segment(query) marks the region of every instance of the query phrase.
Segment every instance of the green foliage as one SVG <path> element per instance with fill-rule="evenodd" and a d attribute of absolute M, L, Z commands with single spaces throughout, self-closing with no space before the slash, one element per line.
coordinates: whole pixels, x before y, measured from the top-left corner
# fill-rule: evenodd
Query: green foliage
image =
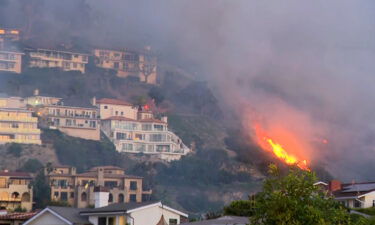
<path fill-rule="evenodd" d="M 346 209 L 340 204 L 328 197 L 315 186 L 313 185 L 316 180 L 315 173 L 304 171 L 292 167 L 287 175 L 283 176 L 275 165 L 270 165 L 270 177 L 264 182 L 263 189 L 256 198 L 254 211 L 254 215 L 251 219 L 252 224 L 259 224 L 266 225 L 270 224 L 287 225 L 335 225 L 333 224 L 342 225 L 353 224 Z"/>
<path fill-rule="evenodd" d="M 23 212 L 27 212 L 27 210 L 26 209 L 21 207 L 22 206 L 19 206 L 15 208 L 14 211 L 14 212 L 18 212 L 22 213 Z"/>
<path fill-rule="evenodd" d="M 366 214 L 373 216 L 375 216 L 375 207 L 370 207 L 372 208 L 365 208 L 355 209 L 356 211 Z"/>
<path fill-rule="evenodd" d="M 96 166 L 109 165 L 120 166 L 121 162 L 121 158 L 120 154 L 116 151 L 114 146 L 109 140 L 105 138 L 101 141 L 83 140 L 85 139 L 76 138 L 65 135 L 60 132 L 56 130 L 44 130 L 42 137 L 43 140 L 52 140 L 57 155 L 60 163 L 76 167 L 78 172 L 82 172 L 92 167 Z"/>
<path fill-rule="evenodd" d="M 35 204 L 35 206 L 37 209 L 44 208 L 50 201 L 50 188 L 44 173 L 43 169 L 41 169 L 35 178 L 32 183 L 33 187 L 33 192 Z"/>
<path fill-rule="evenodd" d="M 239 216 L 245 216 L 249 217 L 252 216 L 253 212 L 253 202 L 249 200 L 238 200 L 230 203 L 230 205 L 224 207 L 224 215 Z"/>
<path fill-rule="evenodd" d="M 43 164 L 37 159 L 28 159 L 24 164 L 19 170 L 21 171 L 34 173 L 38 171 L 42 168 L 43 168 Z"/>
<path fill-rule="evenodd" d="M 22 152 L 22 150 L 23 150 L 21 145 L 16 143 L 13 143 L 8 147 L 7 152 L 7 153 L 14 156 L 15 157 L 20 157 Z"/>
<path fill-rule="evenodd" d="M 161 166 L 158 168 L 158 175 L 157 180 L 163 184 L 171 184 L 184 186 L 185 185 L 191 185 L 196 187 L 200 186 L 205 187 L 212 185 L 229 184 L 235 182 L 248 182 L 252 180 L 249 174 L 242 172 L 232 173 L 222 169 L 230 160 L 226 152 L 220 149 L 203 149 L 205 150 L 200 150 L 194 155 L 185 156 L 181 160 L 172 162 L 169 166 Z"/>

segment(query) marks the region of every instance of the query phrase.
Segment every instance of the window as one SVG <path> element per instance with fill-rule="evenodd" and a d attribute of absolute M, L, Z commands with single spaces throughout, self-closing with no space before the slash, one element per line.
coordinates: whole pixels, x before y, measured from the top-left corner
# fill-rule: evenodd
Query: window
<path fill-rule="evenodd" d="M 93 128 L 96 128 L 96 121 L 90 121 L 90 122 L 89 126 Z"/>
<path fill-rule="evenodd" d="M 19 128 L 19 125 L 16 123 L 12 123 L 12 128 Z"/>
<path fill-rule="evenodd" d="M 360 208 L 361 206 L 361 202 L 357 201 L 359 200 L 354 200 L 354 208 Z"/>
<path fill-rule="evenodd" d="M 113 195 L 110 193 L 109 195 L 108 202 L 111 203 L 113 202 Z"/>
<path fill-rule="evenodd" d="M 59 192 L 54 192 L 54 196 L 56 199 L 59 195 Z"/>
<path fill-rule="evenodd" d="M 155 142 L 165 142 L 166 140 L 166 135 L 164 134 L 150 134 L 150 141 Z"/>
<path fill-rule="evenodd" d="M 116 134 L 116 139 L 119 140 L 125 140 L 126 138 L 126 133 L 122 133 L 118 132 Z"/>
<path fill-rule="evenodd" d="M 70 192 L 70 198 L 74 198 L 74 192 Z"/>
<path fill-rule="evenodd" d="M 142 130 L 147 131 L 148 131 L 152 129 L 152 125 L 150 124 L 142 124 Z"/>
<path fill-rule="evenodd" d="M 107 218 L 105 217 L 99 217 L 98 220 L 98 225 L 107 225 L 106 222 Z"/>
<path fill-rule="evenodd" d="M 117 181 L 105 181 L 104 184 L 105 187 L 112 188 L 117 186 Z"/>
<path fill-rule="evenodd" d="M 163 127 L 165 127 L 163 125 L 159 125 L 155 124 L 154 126 L 154 130 L 161 131 L 163 131 Z"/>
<path fill-rule="evenodd" d="M 375 207 L 375 200 L 373 200 L 372 207 Z"/>
<path fill-rule="evenodd" d="M 144 140 L 145 139 L 145 135 L 143 134 L 135 134 L 135 140 Z"/>
<path fill-rule="evenodd" d="M 156 151 L 159 152 L 170 152 L 170 146 L 168 145 L 156 145 Z"/>
<path fill-rule="evenodd" d="M 130 190 L 137 190 L 137 182 L 135 181 L 131 181 L 130 184 Z"/>
<path fill-rule="evenodd" d="M 67 201 L 68 199 L 68 193 L 66 192 L 61 192 L 61 197 L 59 198 L 63 201 Z"/>
<path fill-rule="evenodd" d="M 108 106 L 104 106 L 104 109 L 108 109 Z"/>
<path fill-rule="evenodd" d="M 131 202 L 136 202 L 136 194 L 130 194 L 130 199 L 129 197 L 130 201 Z"/>
<path fill-rule="evenodd" d="M 178 224 L 178 220 L 176 219 L 169 219 L 169 225 L 177 225 Z"/>
<path fill-rule="evenodd" d="M 114 62 L 114 67 L 115 69 L 119 69 L 119 62 Z"/>
<path fill-rule="evenodd" d="M 122 150 L 129 151 L 133 151 L 133 144 L 125 143 L 123 143 L 122 146 Z"/>
<path fill-rule="evenodd" d="M 82 202 L 86 202 L 87 200 L 87 195 L 84 191 L 81 195 L 81 200 Z"/>
<path fill-rule="evenodd" d="M 119 194 L 118 199 L 118 203 L 123 203 L 124 201 L 124 195 L 123 194 Z"/>
<path fill-rule="evenodd" d="M 113 217 L 109 217 L 108 220 L 108 225 L 115 225 L 115 218 Z"/>

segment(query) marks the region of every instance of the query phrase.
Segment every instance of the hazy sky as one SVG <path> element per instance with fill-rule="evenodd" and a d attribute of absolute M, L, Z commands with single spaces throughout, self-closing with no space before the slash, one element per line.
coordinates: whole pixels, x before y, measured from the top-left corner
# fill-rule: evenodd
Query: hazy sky
<path fill-rule="evenodd" d="M 237 111 L 238 117 L 252 134 L 251 125 L 257 119 L 272 133 L 273 127 L 281 127 L 289 131 L 306 146 L 306 155 L 313 160 L 326 164 L 331 171 L 340 178 L 350 179 L 371 178 L 375 157 L 375 88 L 375 65 L 374 60 L 375 40 L 374 36 L 375 18 L 373 1 L 325 0 L 304 1 L 298 0 L 269 1 L 237 0 L 123 0 L 59 1 L 45 1 L 40 7 L 41 15 L 35 20 L 44 20 L 38 28 L 60 34 L 72 29 L 76 33 L 83 32 L 94 44 L 106 39 L 115 45 L 152 45 L 166 60 L 170 60 L 185 66 L 188 70 L 194 68 L 203 79 L 207 80 L 221 101 Z M 19 19 L 11 15 L 20 8 L 14 3 L 7 6 L 6 19 L 15 25 Z M 85 22 L 76 6 L 85 7 L 84 17 L 89 19 Z M 321 139 L 329 139 L 329 144 L 321 146 Z"/>

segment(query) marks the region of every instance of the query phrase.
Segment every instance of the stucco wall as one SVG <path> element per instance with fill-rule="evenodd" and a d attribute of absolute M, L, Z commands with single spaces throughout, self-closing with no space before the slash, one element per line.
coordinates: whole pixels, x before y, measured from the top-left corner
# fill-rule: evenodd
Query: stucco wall
<path fill-rule="evenodd" d="M 67 223 L 66 223 L 55 216 L 49 212 L 46 211 L 44 214 L 34 220 L 30 223 L 28 224 L 33 225 L 67 225 Z"/>
<path fill-rule="evenodd" d="M 155 206 L 153 207 L 137 211 L 131 213 L 131 215 L 134 219 L 134 225 L 154 225 L 158 223 L 162 215 L 164 215 L 165 220 L 169 225 L 169 219 L 177 219 L 178 225 L 180 222 L 180 215 L 177 214 L 168 210 L 160 208 L 159 206 Z"/>

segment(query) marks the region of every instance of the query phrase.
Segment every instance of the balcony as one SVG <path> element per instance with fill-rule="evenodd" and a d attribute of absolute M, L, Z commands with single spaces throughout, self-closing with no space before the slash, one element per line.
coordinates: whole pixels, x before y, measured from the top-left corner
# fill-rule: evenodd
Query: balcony
<path fill-rule="evenodd" d="M 37 123 L 38 122 L 38 118 L 34 117 L 16 117 L 4 116 L 0 116 L 0 121 L 18 122 L 33 122 Z"/>
<path fill-rule="evenodd" d="M 27 129 L 29 128 L 0 128 L 0 133 L 5 133 L 9 134 L 7 133 L 16 134 L 40 134 L 41 132 L 40 130 L 35 128 L 36 129 L 31 128 Z"/>

